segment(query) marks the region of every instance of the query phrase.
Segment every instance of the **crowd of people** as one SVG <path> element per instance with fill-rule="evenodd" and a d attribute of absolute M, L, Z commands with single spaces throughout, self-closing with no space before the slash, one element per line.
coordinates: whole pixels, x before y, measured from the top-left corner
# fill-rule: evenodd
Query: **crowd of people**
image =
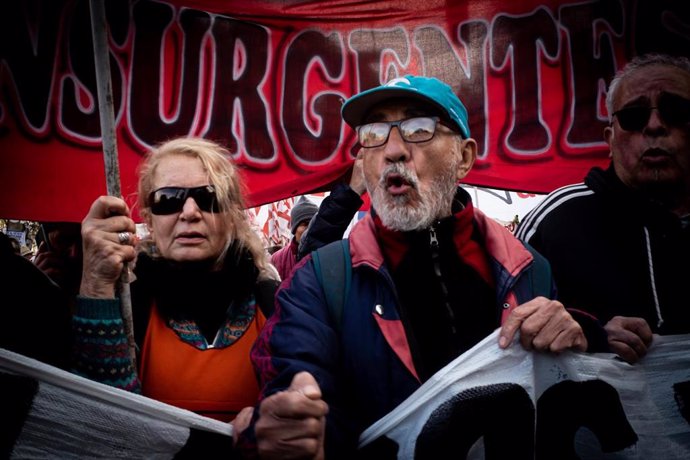
<path fill-rule="evenodd" d="M 240 177 L 227 151 L 216 143 L 195 137 L 170 140 L 149 151 L 138 170 L 138 211 L 148 230 L 147 238 L 138 240 L 131 210 L 120 197 L 97 197 L 81 224 L 62 226 L 47 224 L 33 267 L 0 238 L 4 281 L 24 277 L 36 293 L 31 317 L 16 310 L 11 321 L 46 335 L 40 340 L 17 333 L 2 336 L 1 345 L 95 380 L 234 424 L 234 455 L 241 458 L 355 458 L 359 434 L 392 410 L 449 363 L 498 328 L 500 348 L 518 345 L 533 352 L 612 352 L 631 364 L 643 359 L 656 334 L 690 334 L 690 315 L 684 305 L 684 282 L 690 278 L 690 82 L 690 60 L 679 57 L 648 55 L 634 58 L 611 81 L 606 99 L 610 122 L 603 134 L 612 158 L 608 169 L 592 168 L 583 182 L 556 190 L 522 220 L 515 235 L 474 207 L 469 195 L 459 187 L 477 160 L 477 143 L 471 136 L 468 110 L 450 87 L 436 78 L 407 75 L 352 96 L 342 105 L 342 119 L 356 132 L 359 148 L 348 184 L 338 185 L 320 205 L 299 200 L 291 213 L 292 242 L 270 256 L 247 221 Z M 335 316 L 312 251 L 341 244 L 349 253 L 342 283 L 342 311 Z M 129 331 L 118 289 L 124 272 L 132 272 L 131 297 L 133 331 Z M 362 194 L 369 193 L 371 208 L 342 243 L 343 233 L 362 204 Z"/>

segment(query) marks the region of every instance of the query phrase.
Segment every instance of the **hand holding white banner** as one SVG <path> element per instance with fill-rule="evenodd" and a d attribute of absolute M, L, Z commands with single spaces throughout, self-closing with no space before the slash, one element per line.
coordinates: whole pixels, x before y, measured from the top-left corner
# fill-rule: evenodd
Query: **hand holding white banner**
<path fill-rule="evenodd" d="M 399 459 L 432 458 L 444 452 L 458 458 L 560 458 L 574 453 L 583 459 L 612 458 L 603 452 L 617 452 L 616 459 L 690 459 L 690 335 L 656 336 L 648 355 L 635 366 L 624 363 L 611 354 L 591 354 L 566 352 L 559 355 L 527 352 L 515 342 L 504 351 L 498 347 L 497 331 L 488 337 L 440 371 L 393 411 L 367 429 L 360 437 L 360 448 L 387 458 L 395 457 Z"/>

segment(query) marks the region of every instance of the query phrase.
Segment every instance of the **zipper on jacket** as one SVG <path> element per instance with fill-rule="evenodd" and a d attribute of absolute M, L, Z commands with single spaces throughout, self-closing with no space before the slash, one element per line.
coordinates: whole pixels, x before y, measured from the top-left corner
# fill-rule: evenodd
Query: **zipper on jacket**
<path fill-rule="evenodd" d="M 442 293 L 444 306 L 450 319 L 451 331 L 454 336 L 457 335 L 457 330 L 455 324 L 455 315 L 449 303 L 449 298 L 448 291 L 441 273 L 440 262 L 439 244 L 435 228 L 432 224 L 429 228 L 430 246 L 434 272 L 439 281 Z"/>

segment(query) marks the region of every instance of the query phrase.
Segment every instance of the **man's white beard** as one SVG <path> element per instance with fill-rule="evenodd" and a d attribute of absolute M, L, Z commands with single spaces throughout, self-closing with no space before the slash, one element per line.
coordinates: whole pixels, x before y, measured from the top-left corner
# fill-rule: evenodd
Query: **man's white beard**
<path fill-rule="evenodd" d="M 387 228 L 398 231 L 409 231 L 427 228 L 436 220 L 445 217 L 450 213 L 452 201 L 456 191 L 455 171 L 452 167 L 445 170 L 443 175 L 438 177 L 432 182 L 427 190 L 420 189 L 418 178 L 415 173 L 408 170 L 400 163 L 394 163 L 384 170 L 379 181 L 373 190 L 368 182 L 367 186 L 373 207 L 383 223 Z M 393 172 L 402 176 L 409 184 L 413 190 L 404 195 L 390 195 L 386 189 L 386 177 Z"/>

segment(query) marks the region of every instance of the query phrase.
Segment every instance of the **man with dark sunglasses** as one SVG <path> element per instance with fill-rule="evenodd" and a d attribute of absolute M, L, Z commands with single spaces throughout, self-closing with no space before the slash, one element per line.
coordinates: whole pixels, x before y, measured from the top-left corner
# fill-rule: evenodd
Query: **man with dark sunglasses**
<path fill-rule="evenodd" d="M 456 184 L 468 174 L 475 160 L 477 147 L 470 135 L 467 110 L 449 86 L 434 78 L 406 76 L 351 97 L 342 108 L 343 119 L 356 130 L 362 150 L 364 178 L 373 208 L 351 231 L 347 245 L 351 262 L 339 282 L 346 286 L 340 315 L 334 314 L 312 256 L 306 257 L 276 294 L 277 308 L 253 349 L 252 358 L 263 385 L 262 400 L 253 424 L 260 453 L 268 458 L 294 458 L 287 453 L 325 454 L 325 458 L 356 458 L 357 438 L 363 430 L 396 407 L 447 364 L 501 326 L 499 346 L 508 348 L 519 329 L 521 345 L 528 349 L 557 352 L 569 349 L 586 350 L 601 329 L 590 329 L 577 322 L 561 303 L 553 300 L 553 282 L 546 274 L 540 287 L 532 282 L 548 266 L 545 260 L 515 239 L 504 227 L 473 208 L 469 195 Z M 296 380 L 303 381 L 305 372 L 314 377 L 309 393 L 294 390 Z M 326 416 L 312 404 L 322 398 L 330 406 Z"/>
<path fill-rule="evenodd" d="M 648 55 L 635 58 L 619 72 L 610 84 L 607 96 L 610 125 L 604 129 L 604 137 L 610 148 L 611 163 L 608 169 L 592 168 L 583 183 L 565 187 L 553 192 L 523 220 L 515 234 L 536 248 L 551 262 L 560 298 L 566 305 L 592 312 L 606 325 L 610 349 L 628 362 L 636 362 L 646 354 L 654 333 L 663 334 L 690 333 L 690 311 L 687 307 L 687 284 L 690 279 L 690 144 L 690 59 L 660 55 Z"/>

